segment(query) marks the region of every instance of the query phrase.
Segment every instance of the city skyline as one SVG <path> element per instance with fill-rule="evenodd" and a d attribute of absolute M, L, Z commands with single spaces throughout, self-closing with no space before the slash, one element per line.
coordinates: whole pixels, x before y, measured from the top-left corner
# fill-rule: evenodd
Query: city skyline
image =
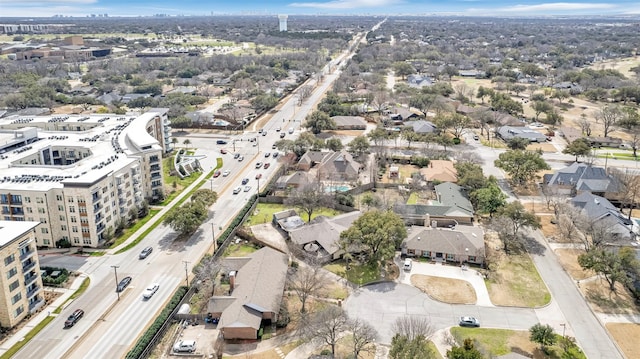
<path fill-rule="evenodd" d="M 430 1 L 408 0 L 272 0 L 267 3 L 263 1 L 249 0 L 238 3 L 217 0 L 206 2 L 199 0 L 181 0 L 179 8 L 174 1 L 162 0 L 136 0 L 132 1 L 116 0 L 26 0 L 22 1 L 8 0 L 0 0 L 0 13 L 5 17 L 47 17 L 58 15 L 84 17 L 93 14 L 115 16 L 147 16 L 159 14 L 192 16 L 203 15 L 261 15 L 272 15 L 280 13 L 292 15 L 356 15 L 432 15 L 500 16 L 603 15 L 640 15 L 640 2 L 633 0 L 622 0 L 611 2 L 604 2 L 600 0 L 562 1 L 502 0 L 487 2 L 476 0 Z"/>

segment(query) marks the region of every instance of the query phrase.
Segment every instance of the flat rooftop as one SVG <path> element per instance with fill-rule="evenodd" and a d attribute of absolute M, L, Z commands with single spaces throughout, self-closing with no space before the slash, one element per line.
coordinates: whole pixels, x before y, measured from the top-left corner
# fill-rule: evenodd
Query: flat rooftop
<path fill-rule="evenodd" d="M 31 230 L 37 226 L 40 222 L 28 221 L 8 221 L 0 220 L 0 248 L 10 243 L 18 237 Z"/>

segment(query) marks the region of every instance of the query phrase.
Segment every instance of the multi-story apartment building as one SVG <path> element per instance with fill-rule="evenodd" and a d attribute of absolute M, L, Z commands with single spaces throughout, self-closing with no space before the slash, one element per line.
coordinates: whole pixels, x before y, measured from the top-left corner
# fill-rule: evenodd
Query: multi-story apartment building
<path fill-rule="evenodd" d="M 13 221 L 0 221 L 0 257 L 2 269 L 0 277 L 0 327 L 10 328 L 16 325 L 27 315 L 34 312 L 44 304 L 43 287 L 35 241 L 35 229 L 38 225 L 38 222 L 23 221 L 19 222 Z"/>
<path fill-rule="evenodd" d="M 145 201 L 163 195 L 162 154 L 169 151 L 169 122 L 166 114 L 168 109 L 153 109 L 141 115 L 133 117 L 116 115 L 12 117 L 0 120 L 0 201 L 1 219 L 12 221 L 35 221 L 40 223 L 36 229 L 36 242 L 39 247 L 54 247 L 59 240 L 69 241 L 72 246 L 96 247 L 103 243 L 106 233 L 128 218 L 130 211 L 141 209 Z"/>

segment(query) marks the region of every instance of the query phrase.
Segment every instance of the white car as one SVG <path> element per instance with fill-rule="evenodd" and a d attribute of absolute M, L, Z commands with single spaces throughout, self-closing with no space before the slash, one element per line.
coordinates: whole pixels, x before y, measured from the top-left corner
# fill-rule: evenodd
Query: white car
<path fill-rule="evenodd" d="M 242 187 L 241 186 L 237 186 L 239 187 L 234 188 L 233 193 L 235 195 L 241 192 L 242 191 Z"/>
<path fill-rule="evenodd" d="M 248 185 L 244 187 L 244 192 L 249 192 L 251 190 L 251 186 L 248 186 Z"/>
<path fill-rule="evenodd" d="M 223 177 L 227 177 L 230 173 L 230 170 L 226 170 L 222 173 Z"/>
<path fill-rule="evenodd" d="M 154 283 L 147 287 L 143 293 L 143 297 L 144 299 L 148 299 L 152 297 L 157 291 L 159 289 L 159 285 L 158 283 Z"/>
<path fill-rule="evenodd" d="M 183 352 L 187 352 L 191 353 L 195 352 L 196 348 L 196 344 L 195 340 L 183 340 L 176 342 L 173 347 L 173 351 L 178 353 Z"/>

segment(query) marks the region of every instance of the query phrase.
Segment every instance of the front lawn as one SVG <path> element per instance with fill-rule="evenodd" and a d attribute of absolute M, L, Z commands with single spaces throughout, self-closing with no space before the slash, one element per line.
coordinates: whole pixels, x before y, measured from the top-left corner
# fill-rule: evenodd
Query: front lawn
<path fill-rule="evenodd" d="M 374 264 L 368 264 L 350 263 L 350 268 L 348 271 L 344 261 L 337 261 L 324 266 L 325 269 L 346 279 L 352 283 L 362 285 L 386 278 L 381 277 L 380 268 Z"/>
<path fill-rule="evenodd" d="M 258 204 L 254 212 L 245 223 L 246 226 L 250 226 L 267 223 L 271 221 L 274 213 L 286 210 L 294 207 L 281 204 L 259 203 Z M 321 215 L 329 217 L 333 217 L 342 213 L 341 211 L 329 208 L 321 208 L 314 212 L 311 217 L 312 219 Z M 296 210 L 302 219 L 307 223 L 307 214 Z"/>
<path fill-rule="evenodd" d="M 132 235 L 152 218 L 161 211 L 157 209 L 150 209 L 148 214 L 144 217 L 142 219 L 138 219 L 135 224 L 131 227 L 124 229 L 122 234 L 119 237 L 118 236 L 110 247 L 111 248 L 115 248 L 127 241 L 131 235 Z"/>
<path fill-rule="evenodd" d="M 224 253 L 224 257 L 245 257 L 258 250 L 254 245 L 250 244 L 245 244 L 242 242 L 237 244 L 232 242 L 226 249 Z"/>

